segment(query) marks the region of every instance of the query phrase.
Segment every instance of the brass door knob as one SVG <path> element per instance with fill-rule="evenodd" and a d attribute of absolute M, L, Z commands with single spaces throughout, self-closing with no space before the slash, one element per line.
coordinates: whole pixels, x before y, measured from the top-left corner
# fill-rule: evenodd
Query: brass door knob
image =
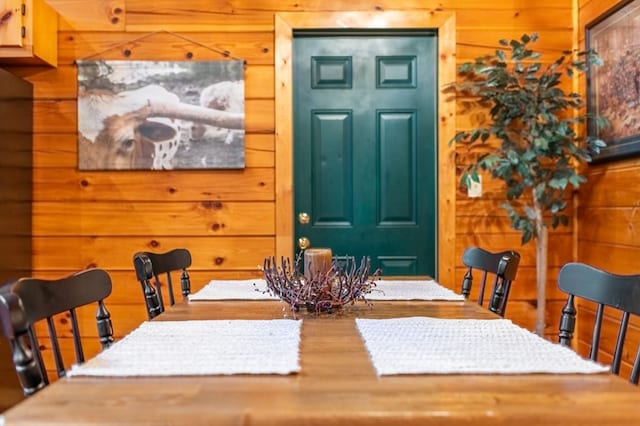
<path fill-rule="evenodd" d="M 310 221 L 310 217 L 308 213 L 304 212 L 300 212 L 298 215 L 298 222 L 301 224 L 305 225 L 309 223 Z"/>
<path fill-rule="evenodd" d="M 298 247 L 302 250 L 303 250 L 307 249 L 310 245 L 310 240 L 306 237 L 301 237 L 299 238 L 298 239 Z"/>

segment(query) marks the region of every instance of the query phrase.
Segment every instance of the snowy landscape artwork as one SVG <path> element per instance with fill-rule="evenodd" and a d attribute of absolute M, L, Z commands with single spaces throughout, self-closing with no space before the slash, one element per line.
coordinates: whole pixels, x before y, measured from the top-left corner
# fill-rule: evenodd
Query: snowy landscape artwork
<path fill-rule="evenodd" d="M 236 169 L 245 167 L 245 129 L 244 62 L 237 60 L 209 61 L 151 61 L 83 60 L 78 62 L 78 162 L 80 170 L 157 170 L 180 169 Z"/>

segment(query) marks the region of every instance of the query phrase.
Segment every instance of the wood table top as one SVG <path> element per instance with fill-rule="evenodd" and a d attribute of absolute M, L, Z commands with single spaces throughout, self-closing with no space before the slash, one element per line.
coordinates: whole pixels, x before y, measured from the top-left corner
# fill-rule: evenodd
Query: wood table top
<path fill-rule="evenodd" d="M 301 372 L 290 375 L 244 375 L 177 377 L 97 378 L 75 377 L 58 381 L 4 413 L 4 421 L 6 425 L 21 424 L 141 424 L 328 425 L 391 424 L 442 425 L 640 425 L 640 389 L 620 377 L 609 374 L 439 375 L 414 375 L 376 376 L 354 322 L 355 317 L 380 318 L 423 316 L 443 318 L 497 318 L 493 314 L 471 302 L 378 301 L 371 310 L 363 304 L 358 304 L 339 314 L 317 317 L 304 313 L 300 348 Z M 235 319 L 264 319 L 283 318 L 283 304 L 275 301 L 210 301 L 177 303 L 155 320 Z"/>

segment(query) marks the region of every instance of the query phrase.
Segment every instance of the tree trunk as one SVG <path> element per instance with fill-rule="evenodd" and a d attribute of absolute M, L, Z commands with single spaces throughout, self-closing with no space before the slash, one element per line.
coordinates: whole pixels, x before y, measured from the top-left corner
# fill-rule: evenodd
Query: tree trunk
<path fill-rule="evenodd" d="M 534 208 L 536 215 L 536 229 L 537 233 L 536 246 L 536 266 L 537 288 L 537 304 L 535 328 L 535 332 L 540 336 L 544 336 L 545 327 L 546 301 L 547 266 L 548 240 L 548 230 L 544 223 L 542 210 L 536 199 L 534 202 Z"/>

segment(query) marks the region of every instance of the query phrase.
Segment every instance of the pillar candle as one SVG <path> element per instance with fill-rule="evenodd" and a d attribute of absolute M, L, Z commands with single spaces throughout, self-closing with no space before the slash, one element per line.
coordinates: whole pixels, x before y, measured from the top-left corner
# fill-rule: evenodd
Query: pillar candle
<path fill-rule="evenodd" d="M 311 248 L 304 251 L 304 271 L 306 279 L 311 279 L 315 276 L 326 273 L 332 267 L 332 251 L 328 248 Z"/>

